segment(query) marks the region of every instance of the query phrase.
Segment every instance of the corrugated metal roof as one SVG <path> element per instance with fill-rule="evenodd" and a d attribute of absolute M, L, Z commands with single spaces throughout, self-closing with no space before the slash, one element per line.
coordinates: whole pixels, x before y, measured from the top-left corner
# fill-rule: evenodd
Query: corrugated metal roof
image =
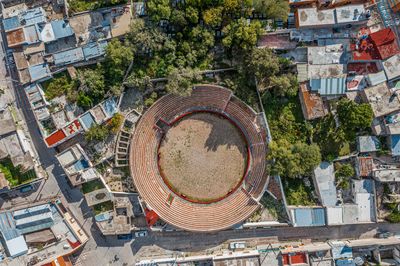
<path fill-rule="evenodd" d="M 97 43 L 95 42 L 93 42 L 89 43 L 82 47 L 83 51 L 83 53 L 86 61 L 100 56 L 105 54 L 105 49 L 107 45 L 107 42 L 105 41 Z"/>
<path fill-rule="evenodd" d="M 295 225 L 298 226 L 321 226 L 325 225 L 325 210 L 322 208 L 298 208 L 294 210 L 294 215 Z"/>
<path fill-rule="evenodd" d="M 54 62 L 56 66 L 61 66 L 70 64 L 75 63 L 81 61 L 85 60 L 84 59 L 83 51 L 81 47 L 79 47 L 73 49 L 57 53 L 53 54 Z"/>
<path fill-rule="evenodd" d="M 374 86 L 384 82 L 387 80 L 386 76 L 384 71 L 379 71 L 381 72 L 373 73 L 368 74 L 368 81 L 372 87 L 373 86 Z"/>
<path fill-rule="evenodd" d="M 71 36 L 75 33 L 74 32 L 69 23 L 68 23 L 63 20 L 54 20 L 50 22 L 53 29 L 56 40 L 57 39 L 65 38 L 66 37 Z"/>
<path fill-rule="evenodd" d="M 309 83 L 310 85 L 311 90 L 317 92 L 321 95 L 323 96 L 334 95 L 341 95 L 345 94 L 346 90 L 346 77 L 342 77 L 340 78 L 329 78 L 315 79 L 311 79 Z"/>
<path fill-rule="evenodd" d="M 21 13 L 20 17 L 21 21 L 25 21 L 25 25 L 31 25 L 35 24 L 42 23 L 46 22 L 46 14 L 43 8 L 42 7 L 38 7 L 36 8 L 30 9 L 25 12 Z"/>
<path fill-rule="evenodd" d="M 5 31 L 9 31 L 17 28 L 21 26 L 20 20 L 18 16 L 14 16 L 3 20 L 3 26 Z"/>
<path fill-rule="evenodd" d="M 28 68 L 31 79 L 32 82 L 48 77 L 51 75 L 51 72 L 47 63 L 44 63 L 42 64 L 31 66 Z"/>

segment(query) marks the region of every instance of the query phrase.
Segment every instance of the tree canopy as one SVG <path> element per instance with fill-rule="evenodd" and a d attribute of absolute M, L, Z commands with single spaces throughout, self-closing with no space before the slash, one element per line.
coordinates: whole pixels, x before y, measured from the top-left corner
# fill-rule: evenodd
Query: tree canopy
<path fill-rule="evenodd" d="M 289 11 L 289 2 L 285 0 L 253 0 L 255 10 L 258 12 L 265 14 L 267 18 L 274 19 L 279 19 L 283 21 L 286 21 L 288 17 Z"/>
<path fill-rule="evenodd" d="M 167 93 L 171 93 L 183 96 L 187 96 L 191 94 L 193 85 L 198 81 L 202 78 L 201 77 L 199 71 L 194 69 L 187 68 L 185 69 L 173 69 L 168 76 L 168 82 L 166 86 Z"/>
<path fill-rule="evenodd" d="M 309 145 L 305 143 L 298 142 L 294 144 L 290 144 L 287 140 L 281 140 L 270 142 L 268 158 L 274 160 L 274 162 L 271 166 L 271 174 L 275 175 L 279 175 L 283 177 L 300 177 L 304 175 L 310 175 L 315 167 L 318 166 L 321 161 L 321 156 L 319 147 L 315 144 Z"/>
<path fill-rule="evenodd" d="M 356 132 L 367 129 L 371 126 L 373 118 L 373 113 L 372 109 L 370 105 L 366 103 L 358 104 L 346 98 L 342 98 L 338 103 L 337 108 L 337 112 L 340 123 L 343 129 L 346 134 L 348 139 L 354 139 Z"/>

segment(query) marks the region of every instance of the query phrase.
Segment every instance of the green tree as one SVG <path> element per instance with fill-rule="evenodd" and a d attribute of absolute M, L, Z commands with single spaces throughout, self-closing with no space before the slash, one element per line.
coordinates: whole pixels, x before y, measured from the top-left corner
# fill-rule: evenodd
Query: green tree
<path fill-rule="evenodd" d="M 153 21 L 158 22 L 163 19 L 169 20 L 168 19 L 170 18 L 171 14 L 171 8 L 169 0 L 151 0 L 147 1 L 147 11 Z"/>
<path fill-rule="evenodd" d="M 258 37 L 261 32 L 261 23 L 258 21 L 253 21 L 249 23 L 245 18 L 240 18 L 239 20 L 231 22 L 231 23 L 224 27 L 222 31 L 224 36 L 222 40 L 222 45 L 230 51 L 237 49 L 242 50 L 249 50 L 255 47 Z"/>
<path fill-rule="evenodd" d="M 358 104 L 346 98 L 342 98 L 338 103 L 337 108 L 337 112 L 340 123 L 346 133 L 347 139 L 351 140 L 355 138 L 355 133 L 361 130 L 364 130 L 370 127 L 373 119 L 373 113 L 372 109 L 370 105 L 366 103 Z"/>
<path fill-rule="evenodd" d="M 150 27 L 146 25 L 144 19 L 133 19 L 130 28 L 128 35 L 129 43 L 133 46 L 133 50 L 137 51 L 139 53 L 144 54 L 151 53 L 155 53 L 164 49 L 171 49 L 171 40 L 167 44 L 168 39 L 166 35 L 159 30 L 158 28 L 154 27 Z"/>
<path fill-rule="evenodd" d="M 82 91 L 80 91 L 77 97 L 77 105 L 85 109 L 88 109 L 92 107 L 93 106 L 93 102 L 92 98 L 87 95 Z"/>
<path fill-rule="evenodd" d="M 355 171 L 352 165 L 350 164 L 340 164 L 336 165 L 336 167 L 337 169 L 335 175 L 337 177 L 341 177 L 350 178 L 354 176 L 355 176 Z"/>
<path fill-rule="evenodd" d="M 265 14 L 269 19 L 279 19 L 285 21 L 287 20 L 290 9 L 289 8 L 289 2 L 285 0 L 253 0 L 255 10 L 258 12 Z"/>
<path fill-rule="evenodd" d="M 94 98 L 97 99 L 101 99 L 104 97 L 105 91 L 105 83 L 104 72 L 101 66 L 99 65 L 94 69 L 86 68 L 82 70 L 78 70 L 78 76 L 81 83 L 81 88 L 83 87 L 87 95 L 89 95 Z"/>
<path fill-rule="evenodd" d="M 279 175 L 285 177 L 291 177 L 289 178 L 298 177 L 304 175 L 309 175 L 313 170 L 321 162 L 321 158 L 320 151 L 318 146 L 314 144 L 309 145 L 304 143 L 299 142 L 294 144 L 290 144 L 287 140 L 282 139 L 275 142 L 271 142 L 269 148 L 270 148 L 269 152 L 268 159 L 274 160 L 270 170 L 272 175 Z"/>
<path fill-rule="evenodd" d="M 273 90 L 274 95 L 277 96 L 283 97 L 285 96 L 292 97 L 297 95 L 298 88 L 298 84 L 297 79 L 293 74 L 286 74 L 288 75 L 271 76 L 269 80 L 269 85 L 268 87 Z"/>
<path fill-rule="evenodd" d="M 211 27 L 215 27 L 219 26 L 222 22 L 223 16 L 222 17 L 223 7 L 219 6 L 221 7 L 215 7 L 208 9 L 203 12 L 203 20 L 205 24 Z"/>
<path fill-rule="evenodd" d="M 109 128 L 107 126 L 101 125 L 93 125 L 85 134 L 85 140 L 88 141 L 102 141 L 106 139 L 109 136 L 110 132 Z"/>
<path fill-rule="evenodd" d="M 188 21 L 193 24 L 198 24 L 199 14 L 198 10 L 191 6 L 188 6 L 185 10 L 185 14 L 187 21 Z"/>
<path fill-rule="evenodd" d="M 148 98 L 146 98 L 146 101 L 145 99 L 144 104 L 148 107 L 149 107 L 154 104 L 154 103 L 157 99 L 158 96 L 156 92 L 152 92 Z"/>
<path fill-rule="evenodd" d="M 188 25 L 188 21 L 186 19 L 185 12 L 181 10 L 177 9 L 174 9 L 171 14 L 170 19 L 170 23 L 171 23 L 177 26 L 182 28 Z"/>
<path fill-rule="evenodd" d="M 168 81 L 166 85 L 166 89 L 168 93 L 176 94 L 179 95 L 183 96 L 187 96 L 191 94 L 193 85 L 201 79 L 201 75 L 198 70 L 189 68 L 185 68 L 183 69 L 174 69 L 168 76 Z"/>
<path fill-rule="evenodd" d="M 131 46 L 127 41 L 123 43 L 117 39 L 113 39 L 107 46 L 106 51 L 105 62 L 106 78 L 109 83 L 113 84 L 121 82 L 128 67 L 134 58 L 134 54 L 133 50 Z"/>
<path fill-rule="evenodd" d="M 337 170 L 336 169 L 335 175 L 337 186 L 342 189 L 346 190 L 350 188 L 350 178 L 354 176 L 355 175 L 355 171 L 352 165 L 350 164 L 343 164 L 337 163 L 335 166 Z"/>

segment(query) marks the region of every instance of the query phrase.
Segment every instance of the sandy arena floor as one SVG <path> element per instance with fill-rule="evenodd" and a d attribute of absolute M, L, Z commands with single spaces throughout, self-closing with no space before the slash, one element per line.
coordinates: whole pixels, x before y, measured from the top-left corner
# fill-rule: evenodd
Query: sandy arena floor
<path fill-rule="evenodd" d="M 160 146 L 159 155 L 159 162 L 162 174 L 174 191 L 183 194 L 189 199 L 196 201 L 207 202 L 223 197 L 231 190 L 236 187 L 243 177 L 247 162 L 247 150 L 246 143 L 243 138 L 240 131 L 228 120 L 220 116 L 209 113 L 196 113 L 185 117 L 179 121 L 170 128 Z"/>

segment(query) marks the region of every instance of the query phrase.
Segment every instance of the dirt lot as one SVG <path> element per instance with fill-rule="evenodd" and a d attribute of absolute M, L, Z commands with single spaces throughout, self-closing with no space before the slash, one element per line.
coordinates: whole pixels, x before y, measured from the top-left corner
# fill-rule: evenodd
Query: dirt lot
<path fill-rule="evenodd" d="M 220 198 L 224 196 L 240 182 L 243 176 L 247 162 L 247 149 L 246 144 L 239 130 L 228 120 L 222 117 L 208 113 L 197 113 L 185 117 L 174 125 L 166 134 L 159 151 L 160 165 L 161 171 L 164 177 L 175 192 L 185 195 L 188 199 L 205 202 L 211 201 Z"/>

